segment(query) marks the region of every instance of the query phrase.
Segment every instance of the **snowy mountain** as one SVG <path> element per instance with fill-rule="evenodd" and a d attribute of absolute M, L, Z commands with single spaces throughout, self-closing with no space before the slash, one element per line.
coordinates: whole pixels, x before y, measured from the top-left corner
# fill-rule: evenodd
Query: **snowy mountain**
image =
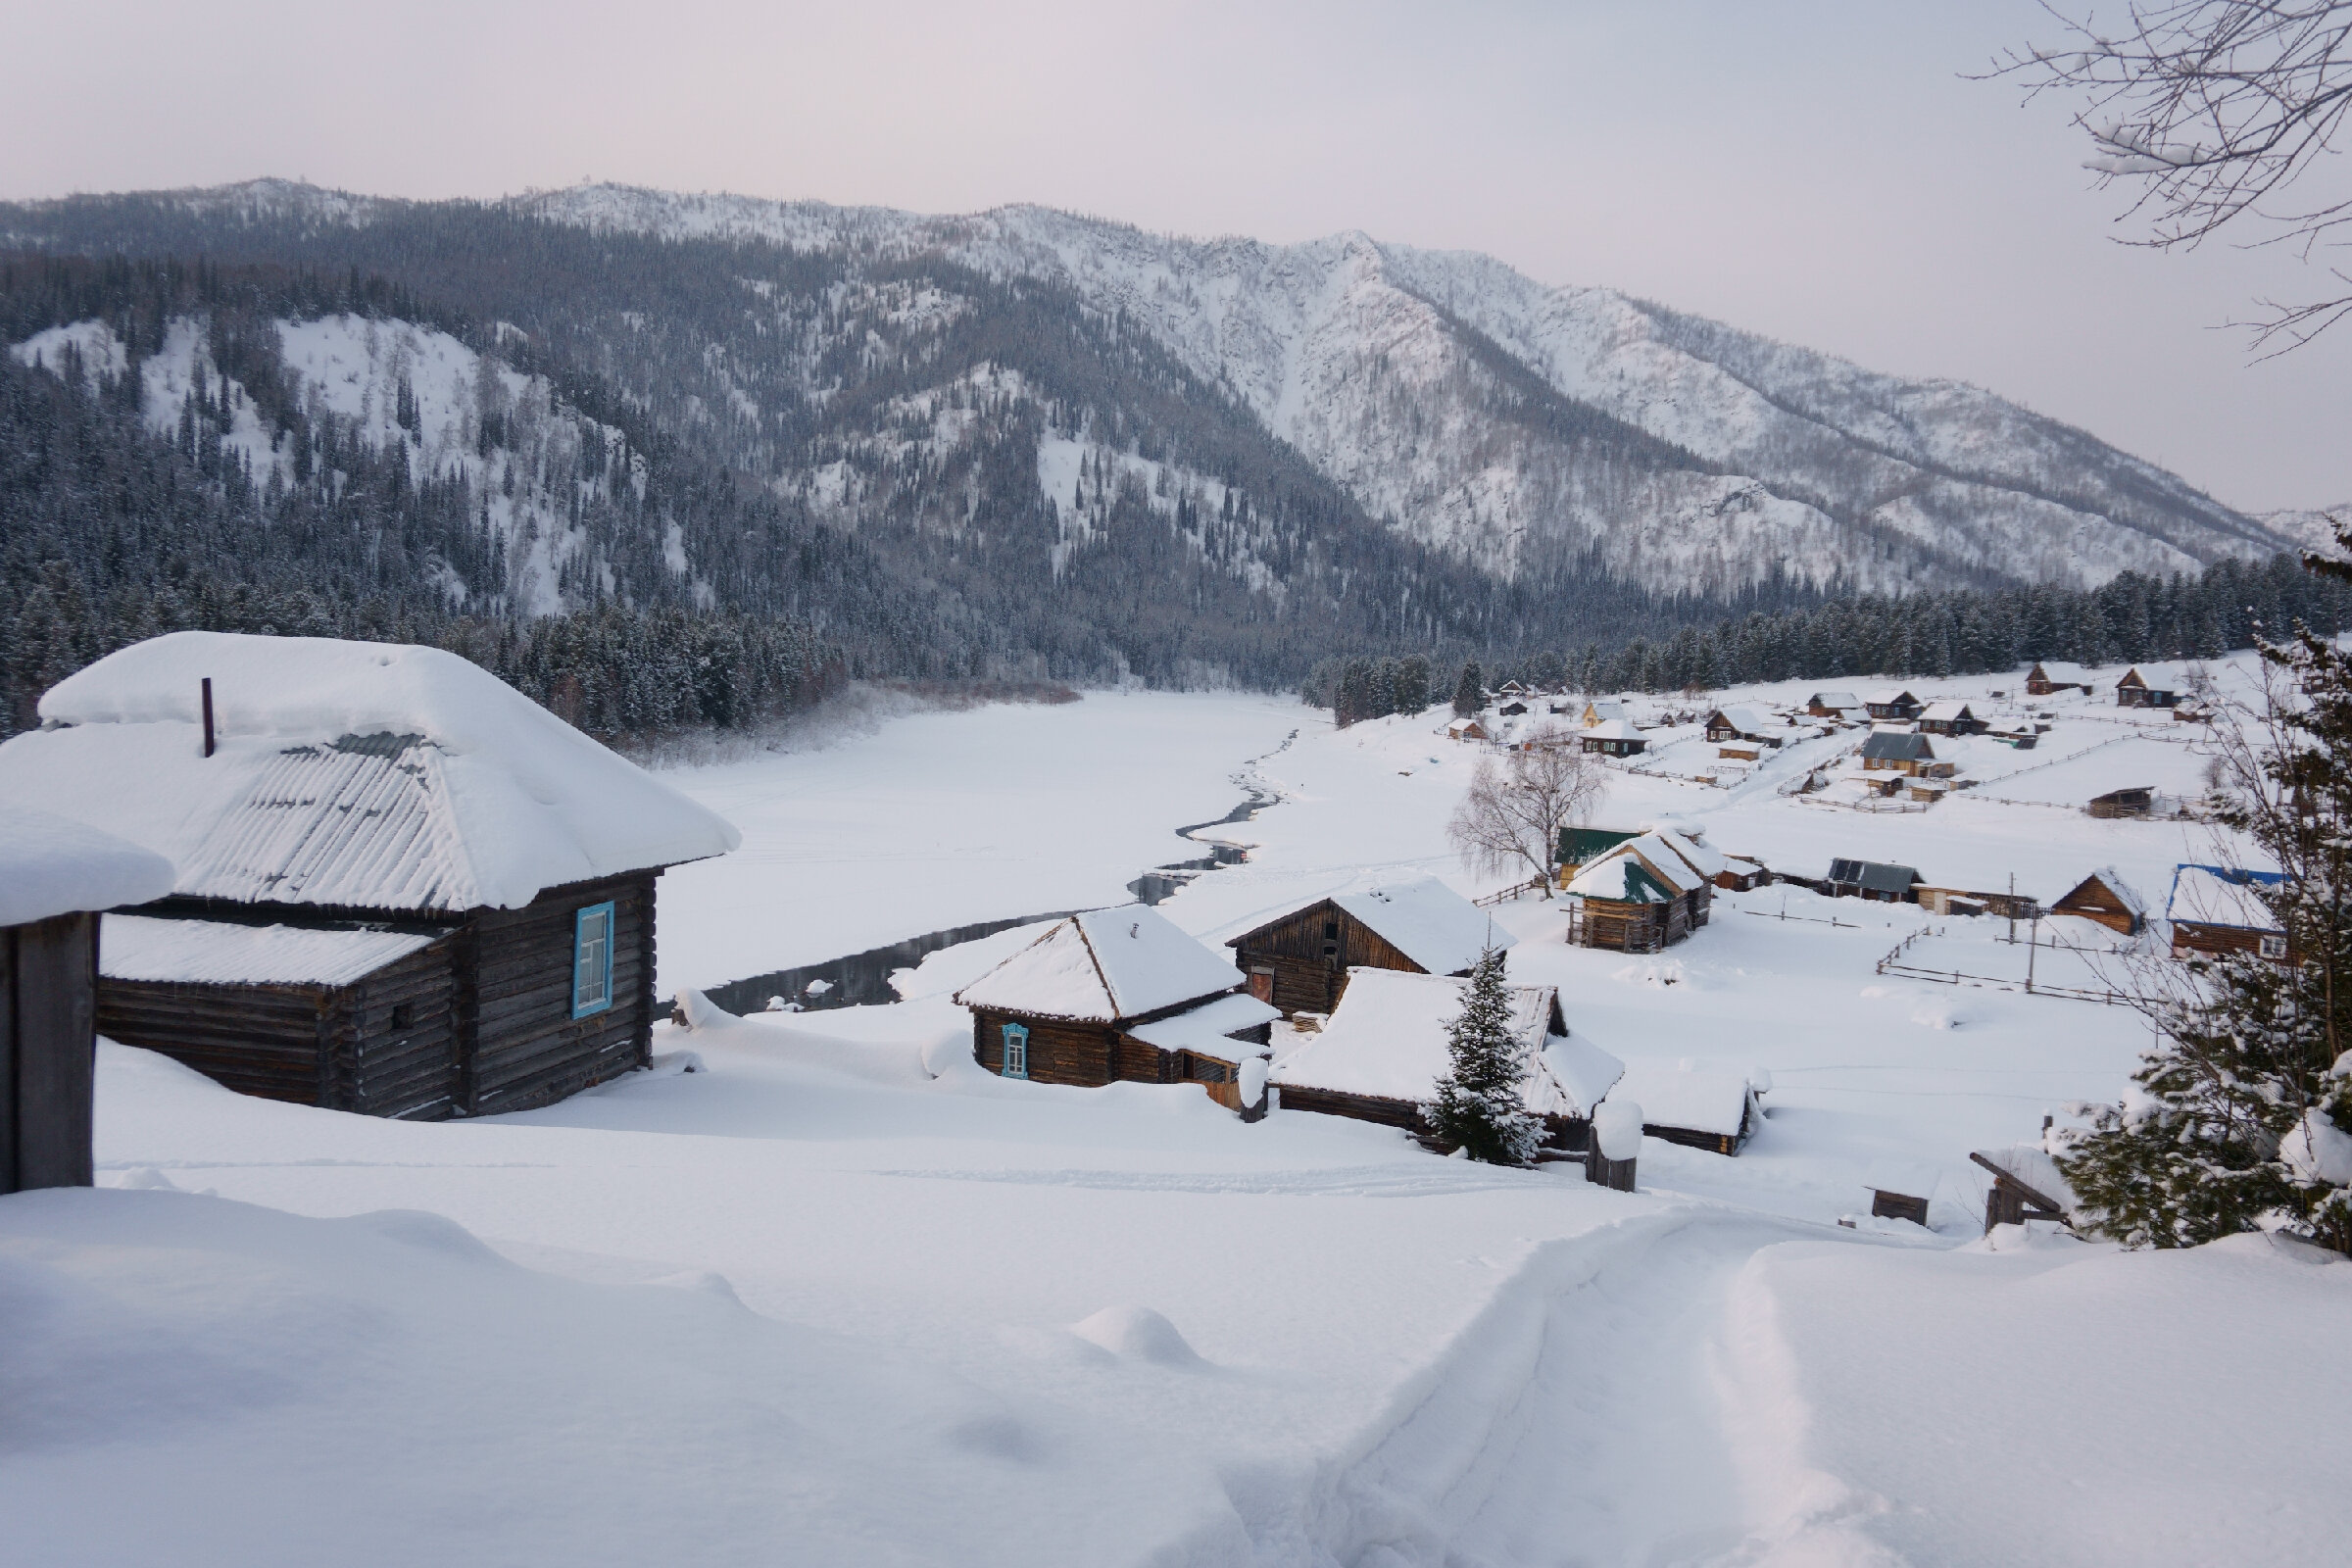
<path fill-rule="evenodd" d="M 1139 324 L 1198 375 L 1221 387 L 1390 526 L 1509 576 L 1532 552 L 1585 556 L 1659 591 L 1723 592 L 1782 572 L 1796 581 L 1895 589 L 1976 572 L 2015 580 L 2098 583 L 2125 569 L 2160 574 L 2280 548 L 2278 535 L 2154 466 L 1964 383 L 1894 378 L 1599 288 L 1547 288 L 1480 254 L 1420 252 L 1349 233 L 1293 246 L 1175 238 L 1041 208 L 1014 207 L 967 218 L 923 218 L 888 210 L 679 195 L 602 185 L 517 197 L 511 206 L 546 220 L 678 239 L 764 240 L 806 253 L 942 254 L 994 277 L 1035 277 L 1068 286 L 1092 308 Z"/>

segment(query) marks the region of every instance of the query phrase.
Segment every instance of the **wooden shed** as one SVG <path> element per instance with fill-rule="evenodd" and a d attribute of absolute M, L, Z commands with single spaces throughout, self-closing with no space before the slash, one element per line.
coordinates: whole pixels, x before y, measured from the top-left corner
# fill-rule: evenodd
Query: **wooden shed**
<path fill-rule="evenodd" d="M 655 889 L 662 868 L 731 850 L 738 837 L 728 824 L 464 661 L 436 649 L 183 632 L 122 650 L 60 684 L 40 704 L 48 728 L 0 745 L 0 788 L 146 844 L 177 868 L 171 894 L 107 921 L 98 992 L 99 1026 L 114 1039 L 159 1051 L 242 1091 L 327 1108 L 419 1118 L 484 1114 L 546 1104 L 647 1061 L 654 1016 Z"/>
<path fill-rule="evenodd" d="M 1238 1110 L 1238 1065 L 1265 1044 L 1274 1006 L 1240 991 L 1245 977 L 1234 966 L 1150 906 L 1136 905 L 1084 912 L 1058 921 L 953 998 L 972 1013 L 974 1057 L 984 1068 L 1004 1078 L 1095 1088 L 1117 1081 L 1200 1084 L 1211 1099 Z"/>
<path fill-rule="evenodd" d="M 2282 874 L 2198 864 L 2177 865 L 2166 910 L 2173 956 L 2248 955 L 2282 964 L 2294 961 L 2290 939 L 2265 896 L 2284 885 Z"/>
<path fill-rule="evenodd" d="M 1464 980 L 1367 968 L 1355 972 L 1326 1026 L 1273 1067 L 1272 1077 L 1285 1110 L 1305 1110 L 1396 1126 L 1422 1135 L 1428 1131 L 1420 1109 L 1450 1065 L 1447 1027 L 1463 1008 Z M 1545 1120 L 1545 1146 L 1576 1152 L 1588 1145 L 1591 1112 L 1624 1070 L 1618 1058 L 1581 1040 L 1571 1039 L 1555 987 L 1539 985 L 1509 986 L 1513 1033 L 1526 1054 L 1525 1103 Z"/>
<path fill-rule="evenodd" d="M 1490 739 L 1489 731 L 1477 717 L 1459 717 L 1450 721 L 1446 727 L 1445 733 L 1448 739 L 1456 742 L 1483 741 Z"/>
<path fill-rule="evenodd" d="M 1709 920 L 1714 879 L 1726 866 L 1721 858 L 1676 834 L 1656 830 L 1622 844 L 1592 861 L 1569 883 L 1569 945 L 1653 953 L 1685 939 Z"/>
<path fill-rule="evenodd" d="M 2112 865 L 2095 870 L 2050 906 L 2048 913 L 2080 916 L 2126 935 L 2137 935 L 2146 920 L 2145 905 Z"/>
<path fill-rule="evenodd" d="M 2133 666 L 2118 681 L 2117 696 L 2118 706 L 2124 708 L 2149 708 L 2170 709 L 2176 707 L 2180 699 L 2178 690 L 2151 686 Z"/>
<path fill-rule="evenodd" d="M 1613 1102 L 1638 1104 L 1642 1110 L 1644 1136 L 1735 1157 L 1763 1126 L 1762 1097 L 1770 1087 L 1770 1075 L 1754 1068 L 1713 1061 L 1679 1058 L 1634 1058 L 1608 1097 Z"/>
<path fill-rule="evenodd" d="M 2050 696 L 2060 689 L 2059 684 L 2052 681 L 2040 662 L 2034 662 L 2027 674 L 2024 689 L 2029 696 Z"/>
<path fill-rule="evenodd" d="M 13 805 L 0 817 L 0 1194 L 49 1187 L 90 1185 L 93 1179 L 92 1131 L 99 910 L 118 903 L 139 903 L 170 890 L 173 868 L 160 857 L 74 820 Z"/>
<path fill-rule="evenodd" d="M 1227 941 L 1253 996 L 1274 1005 L 1286 1017 L 1301 1012 L 1330 1013 L 1340 1002 L 1351 972 L 1368 967 L 1411 973 L 1464 975 L 1475 965 L 1488 944 L 1506 949 L 1515 939 L 1496 927 L 1489 915 L 1433 878 L 1414 878 L 1372 888 L 1339 893 L 1286 913 Z"/>
<path fill-rule="evenodd" d="M 2146 816 L 2152 813 L 2154 791 L 2152 786 L 2138 786 L 2115 789 L 2093 798 L 2087 803 L 2085 809 L 2093 817 L 2109 819 Z"/>

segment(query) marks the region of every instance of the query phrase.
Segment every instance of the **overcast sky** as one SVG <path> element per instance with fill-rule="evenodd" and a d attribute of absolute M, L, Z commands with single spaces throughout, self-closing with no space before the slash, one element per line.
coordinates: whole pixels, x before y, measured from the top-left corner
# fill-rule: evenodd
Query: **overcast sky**
<path fill-rule="evenodd" d="M 223 183 L 270 172 L 381 195 L 488 196 L 585 178 L 952 212 L 1031 200 L 1180 232 L 1294 240 L 1348 227 L 1421 246 L 1488 251 L 1545 282 L 1609 285 L 1898 373 L 1961 377 L 2080 425 L 2251 511 L 2352 501 L 2352 324 L 2314 348 L 2258 366 L 2230 320 L 2310 281 L 2291 257 L 2225 247 L 2171 257 L 2114 245 L 2122 197 L 2091 190 L 2081 142 L 2056 103 L 2021 109 L 2012 87 L 1961 80 L 2004 43 L 2053 35 L 2032 1 L 1758 3 L 1227 5 L 667 0 L 662 5 L 419 0 L 389 8 L 267 0 L 0 0 L 15 62 L 0 106 L 0 196 Z"/>

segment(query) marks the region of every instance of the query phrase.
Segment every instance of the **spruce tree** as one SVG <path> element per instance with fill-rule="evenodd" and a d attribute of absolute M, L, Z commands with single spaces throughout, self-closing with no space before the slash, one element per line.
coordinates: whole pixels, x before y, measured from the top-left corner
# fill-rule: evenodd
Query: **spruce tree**
<path fill-rule="evenodd" d="M 2174 984 L 2142 1002 L 2162 1031 L 2123 1104 L 2096 1109 L 2091 1126 L 2062 1139 L 2059 1160 L 2092 1226 L 2132 1246 L 2187 1247 L 2244 1230 L 2278 1228 L 2352 1251 L 2352 657 L 2305 627 L 2292 640 L 2260 650 L 2273 681 L 2265 712 L 2224 745 L 2230 782 L 2213 803 L 2216 819 L 2240 833 L 2285 876 L 2276 885 L 2250 885 L 2286 938 L 2289 962 L 2241 954 L 2191 959 Z M 2352 581 L 2352 564 L 2313 558 L 2306 564 L 2318 575 Z M 2352 555 L 2352 534 L 2339 530 L 2339 545 Z"/>
<path fill-rule="evenodd" d="M 1542 1118 L 1526 1107 L 1524 1084 L 1528 1069 L 1523 1047 L 1512 1030 L 1511 1002 L 1504 981 L 1504 954 L 1491 946 L 1484 952 L 1465 988 L 1462 1010 L 1448 1027 L 1449 1070 L 1437 1081 L 1434 1099 L 1420 1108 L 1437 1139 L 1459 1146 L 1474 1159 L 1495 1164 L 1524 1165 L 1531 1163 L 1543 1132 Z"/>
<path fill-rule="evenodd" d="M 1452 699 L 1453 711 L 1457 717 L 1471 717 L 1482 711 L 1485 706 L 1484 676 L 1481 667 L 1475 661 L 1463 665 Z"/>

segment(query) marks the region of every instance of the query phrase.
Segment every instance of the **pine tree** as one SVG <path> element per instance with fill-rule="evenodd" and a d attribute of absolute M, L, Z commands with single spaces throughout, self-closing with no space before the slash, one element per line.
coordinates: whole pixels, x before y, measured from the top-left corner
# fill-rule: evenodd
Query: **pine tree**
<path fill-rule="evenodd" d="M 1452 699 L 1452 709 L 1457 717 L 1471 717 L 1483 710 L 1486 701 L 1483 671 L 1475 661 L 1463 665 Z"/>
<path fill-rule="evenodd" d="M 2280 1228 L 2352 1251 L 2352 658 L 2328 639 L 2300 626 L 2293 641 L 2260 650 L 2276 683 L 2254 728 L 2224 739 L 2231 789 L 2215 801 L 2216 820 L 2241 833 L 2285 875 L 2276 886 L 2251 885 L 2287 940 L 2287 963 L 2243 954 L 2190 960 L 2174 984 L 2141 1001 L 2163 1033 L 2134 1077 L 2135 1092 L 2121 1105 L 2100 1107 L 2091 1126 L 2062 1139 L 2060 1163 L 2093 1226 L 2132 1246 L 2187 1247 L 2244 1230 Z M 2314 558 L 2307 564 L 2319 576 L 2352 581 L 2352 565 Z M 2352 555 L 2352 533 L 2339 531 L 2339 545 Z"/>
<path fill-rule="evenodd" d="M 1531 1163 L 1543 1132 L 1542 1118 L 1526 1107 L 1524 1084 L 1528 1069 L 1521 1043 L 1513 1034 L 1510 998 L 1504 982 L 1504 955 L 1491 946 L 1484 952 L 1465 988 L 1462 1010 L 1448 1027 L 1449 1070 L 1437 1081 L 1435 1098 L 1420 1108 L 1437 1139 L 1464 1148 L 1470 1158 L 1495 1164 L 1524 1165 Z"/>

